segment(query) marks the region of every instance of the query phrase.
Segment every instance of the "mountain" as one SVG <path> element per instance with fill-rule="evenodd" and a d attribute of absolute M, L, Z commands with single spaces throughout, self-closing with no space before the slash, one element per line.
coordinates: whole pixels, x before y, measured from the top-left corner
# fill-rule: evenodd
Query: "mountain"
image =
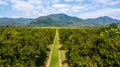
<path fill-rule="evenodd" d="M 104 17 L 92 18 L 86 19 L 86 22 L 89 22 L 101 24 L 108 24 L 118 22 L 120 22 L 120 20 L 114 19 L 107 16 L 102 16 Z"/>
<path fill-rule="evenodd" d="M 107 16 L 100 17 L 96 18 L 83 19 L 76 17 L 72 17 L 67 15 L 63 13 L 59 13 L 61 14 L 53 14 L 45 16 L 42 16 L 32 20 L 33 21 L 29 24 L 32 26 L 72 26 L 87 27 L 97 27 L 101 25 L 112 24 L 110 23 L 120 22 L 120 20 L 114 19 Z"/>
<path fill-rule="evenodd" d="M 0 26 L 23 26 L 29 24 L 32 20 L 33 19 L 23 18 L 10 18 L 4 17 L 6 18 L 0 18 Z"/>
<path fill-rule="evenodd" d="M 120 23 L 120 20 L 114 19 L 107 16 L 100 17 L 96 18 L 83 19 L 76 17 L 69 16 L 63 13 L 59 13 L 61 14 L 52 14 L 45 16 L 41 16 L 37 18 L 33 19 L 23 18 L 0 18 L 0 26 L 62 26 L 67 27 L 65 26 L 70 27 L 68 26 L 77 27 L 97 27 L 103 25 L 114 23 L 117 22 L 115 23 Z"/>
<path fill-rule="evenodd" d="M 89 23 L 82 19 L 76 17 L 72 17 L 62 13 L 58 14 L 53 14 L 46 16 L 42 16 L 35 19 L 29 24 L 32 26 L 79 26 L 84 27 L 90 25 L 88 26 L 93 26 L 93 24 Z"/>

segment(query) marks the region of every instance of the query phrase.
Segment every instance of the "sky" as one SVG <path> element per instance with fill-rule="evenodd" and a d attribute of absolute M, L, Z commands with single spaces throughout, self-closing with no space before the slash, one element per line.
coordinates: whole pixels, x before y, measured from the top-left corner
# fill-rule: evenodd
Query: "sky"
<path fill-rule="evenodd" d="M 20 17 L 25 18 L 36 18 L 40 16 L 45 16 L 51 14 L 65 13 L 66 14 L 72 16 L 74 16 L 85 19 L 88 18 L 96 18 L 102 16 L 108 16 L 116 19 L 120 19 L 120 0 L 0 0 L 0 17 L 5 17 L 20 18 Z"/>

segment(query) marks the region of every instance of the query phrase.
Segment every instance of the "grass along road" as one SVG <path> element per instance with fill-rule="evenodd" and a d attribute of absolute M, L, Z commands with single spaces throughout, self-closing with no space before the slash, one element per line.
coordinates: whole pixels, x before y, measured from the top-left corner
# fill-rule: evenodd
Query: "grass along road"
<path fill-rule="evenodd" d="M 59 43 L 59 37 L 58 30 L 56 30 L 56 33 L 54 41 L 54 45 L 52 54 L 51 58 L 50 65 L 49 67 L 59 67 L 59 47 L 58 49 Z"/>

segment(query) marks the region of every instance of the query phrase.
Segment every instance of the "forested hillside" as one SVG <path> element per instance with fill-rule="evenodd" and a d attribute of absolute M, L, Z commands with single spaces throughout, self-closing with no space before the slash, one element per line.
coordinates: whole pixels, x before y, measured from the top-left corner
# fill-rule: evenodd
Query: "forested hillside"
<path fill-rule="evenodd" d="M 28 24 L 32 21 L 32 19 L 24 18 L 10 18 L 4 17 L 6 18 L 0 18 L 0 26 L 24 26 Z"/>
<path fill-rule="evenodd" d="M 111 24 L 112 23 L 120 23 L 120 20 L 114 19 L 110 17 L 106 16 L 101 16 L 97 18 L 92 18 L 84 19 L 72 16 L 67 15 L 63 13 L 59 13 L 61 14 L 51 14 L 46 16 L 42 16 L 35 18 L 30 19 L 28 18 L 0 18 L 0 26 L 33 26 L 31 27 L 35 26 L 34 27 L 38 26 L 36 27 L 41 26 L 52 26 L 67 27 L 99 27 Z"/>

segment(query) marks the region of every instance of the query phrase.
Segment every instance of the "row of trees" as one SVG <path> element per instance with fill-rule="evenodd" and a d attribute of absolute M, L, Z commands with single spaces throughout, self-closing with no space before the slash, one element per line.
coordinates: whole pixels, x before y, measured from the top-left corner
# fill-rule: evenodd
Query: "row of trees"
<path fill-rule="evenodd" d="M 67 61 L 69 65 L 69 67 L 120 67 L 120 29 L 114 28 L 97 28 L 95 29 L 61 29 L 59 30 L 60 34 L 60 43 L 63 44 L 62 48 L 60 48 L 67 51 L 66 54 Z"/>
<path fill-rule="evenodd" d="M 11 28 L 7 27 L 9 28 L 0 28 L 0 67 L 37 67 L 44 66 L 44 63 L 47 57 L 47 54 L 49 51 L 48 45 L 52 44 L 53 39 L 55 35 L 55 30 L 51 29 L 47 29 L 31 28 Z"/>

